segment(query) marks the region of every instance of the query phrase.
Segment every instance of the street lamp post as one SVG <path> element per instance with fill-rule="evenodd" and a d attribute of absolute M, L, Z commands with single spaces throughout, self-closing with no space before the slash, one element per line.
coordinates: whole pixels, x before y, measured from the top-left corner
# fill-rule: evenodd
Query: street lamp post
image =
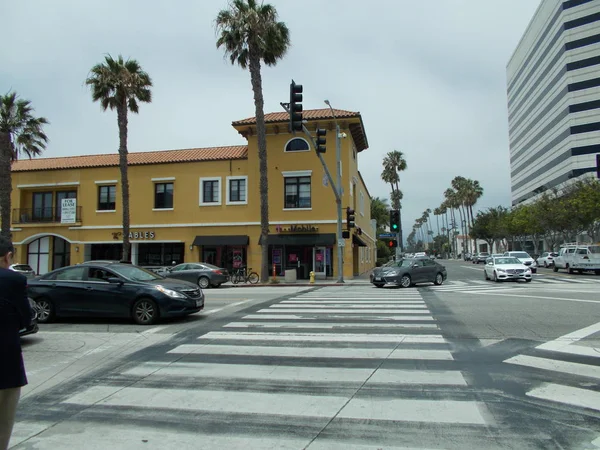
<path fill-rule="evenodd" d="M 342 231 L 342 179 L 341 156 L 341 131 L 334 111 L 329 101 L 325 99 L 325 103 L 329 108 L 335 121 L 336 129 L 336 155 L 337 177 L 336 189 L 338 194 L 336 197 L 337 209 L 337 235 L 338 265 L 338 283 L 344 283 L 343 270 L 343 247 L 339 244 L 343 240 Z"/>

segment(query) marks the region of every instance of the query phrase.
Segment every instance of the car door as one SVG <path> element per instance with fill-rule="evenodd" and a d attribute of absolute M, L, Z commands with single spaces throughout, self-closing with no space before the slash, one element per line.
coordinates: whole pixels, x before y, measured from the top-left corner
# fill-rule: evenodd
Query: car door
<path fill-rule="evenodd" d="M 110 317 L 129 317 L 130 313 L 130 304 L 133 299 L 134 294 L 127 284 L 125 279 L 107 268 L 90 266 L 88 270 L 85 281 L 86 299 L 85 303 L 88 310 L 89 314 Z M 112 278 L 120 279 L 122 283 L 108 282 Z"/>
<path fill-rule="evenodd" d="M 82 315 L 85 310 L 83 303 L 86 297 L 86 291 L 84 283 L 84 278 L 87 271 L 86 266 L 73 266 L 56 272 L 48 281 L 47 289 L 46 293 L 56 308 L 57 314 L 62 315 Z"/>
<path fill-rule="evenodd" d="M 490 258 L 492 259 L 486 261 L 484 268 L 487 277 L 491 278 L 494 271 L 495 265 L 495 260 L 494 258 Z"/>
<path fill-rule="evenodd" d="M 410 270 L 411 279 L 413 283 L 419 283 L 427 281 L 427 269 L 424 264 L 425 260 L 415 260 L 411 266 L 411 272 Z"/>
<path fill-rule="evenodd" d="M 163 275 L 167 277 L 167 278 L 180 279 L 185 279 L 187 269 L 189 266 L 189 264 L 180 264 L 173 267 L 165 274 Z"/>
<path fill-rule="evenodd" d="M 423 261 L 424 267 L 423 275 L 424 277 L 424 282 L 434 282 L 437 274 L 438 270 L 437 264 L 434 261 L 430 260 L 425 260 Z"/>

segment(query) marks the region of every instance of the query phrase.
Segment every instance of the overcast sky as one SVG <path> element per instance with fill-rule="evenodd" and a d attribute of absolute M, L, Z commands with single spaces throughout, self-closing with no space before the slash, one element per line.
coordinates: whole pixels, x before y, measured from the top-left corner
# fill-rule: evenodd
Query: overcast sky
<path fill-rule="evenodd" d="M 291 77 L 304 85 L 304 109 L 323 108 L 325 98 L 336 108 L 362 112 L 370 148 L 360 154 L 359 166 L 372 196 L 389 197 L 389 187 L 380 181 L 381 161 L 386 152 L 396 149 L 404 152 L 409 168 L 402 176 L 404 236 L 424 209 L 438 207 L 452 178 L 459 175 L 479 180 L 486 191 L 478 208 L 510 203 L 510 190 L 506 104 L 506 65 L 540 0 L 384 0 L 369 2 L 354 0 L 271 0 L 291 32 L 292 46 L 284 61 L 262 72 L 266 112 L 280 111 L 279 101 L 286 101 Z M 137 59 L 154 80 L 153 104 L 141 106 L 140 116 L 130 117 L 129 150 L 138 151 L 242 144 L 246 143 L 230 125 L 232 121 L 255 115 L 249 73 L 231 65 L 215 47 L 214 17 L 228 4 L 226 0 L 176 0 L 169 2 L 138 0 L 104 0 L 96 2 L 76 0 L 28 0 L 3 3 L 3 35 L 12 37 L 3 48 L 0 69 L 0 93 L 14 90 L 33 102 L 37 113 L 51 120 L 46 157 L 116 152 L 118 147 L 115 112 L 102 113 L 83 83 L 90 68 L 108 53 Z"/>

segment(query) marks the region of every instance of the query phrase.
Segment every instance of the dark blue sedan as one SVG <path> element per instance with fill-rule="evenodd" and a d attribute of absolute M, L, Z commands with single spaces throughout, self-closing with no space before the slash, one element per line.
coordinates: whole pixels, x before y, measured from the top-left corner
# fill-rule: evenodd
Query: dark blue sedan
<path fill-rule="evenodd" d="M 204 293 L 196 284 L 162 277 L 152 272 L 130 264 L 108 262 L 106 263 L 82 264 L 58 269 L 28 282 L 28 294 L 37 304 L 38 322 L 43 323 L 48 322 L 57 317 L 129 317 L 138 324 L 147 325 L 156 323 L 159 319 L 187 315 L 198 312 L 204 308 Z"/>

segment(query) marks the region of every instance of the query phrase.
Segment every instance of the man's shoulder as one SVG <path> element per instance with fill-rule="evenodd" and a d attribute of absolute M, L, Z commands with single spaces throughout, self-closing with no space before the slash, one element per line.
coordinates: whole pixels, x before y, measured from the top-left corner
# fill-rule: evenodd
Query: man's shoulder
<path fill-rule="evenodd" d="M 22 282 L 26 282 L 27 278 L 23 275 L 19 273 L 9 269 L 0 268 L 0 278 L 4 279 L 5 280 L 10 280 Z"/>

